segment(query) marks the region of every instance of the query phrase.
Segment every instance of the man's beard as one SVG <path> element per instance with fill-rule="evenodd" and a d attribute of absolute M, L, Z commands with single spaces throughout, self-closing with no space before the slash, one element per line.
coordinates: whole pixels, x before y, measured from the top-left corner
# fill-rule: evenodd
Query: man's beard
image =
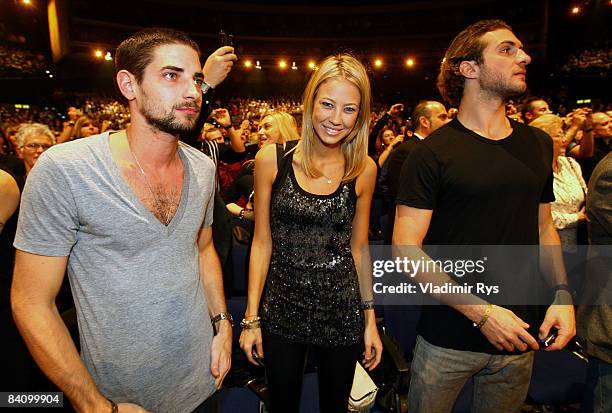
<path fill-rule="evenodd" d="M 198 115 L 195 115 L 191 121 L 187 124 L 182 122 L 177 119 L 175 112 L 176 108 L 185 108 L 187 107 L 195 109 L 199 112 L 201 107 L 194 103 L 192 104 L 188 104 L 176 105 L 167 113 L 162 116 L 156 116 L 154 108 L 146 104 L 140 108 L 140 111 L 146 120 L 148 124 L 165 133 L 182 138 L 190 137 L 193 133 L 197 124 Z M 148 98 L 144 101 L 148 102 Z"/>
<path fill-rule="evenodd" d="M 525 82 L 515 84 L 510 80 L 504 79 L 501 74 L 492 72 L 484 65 L 479 82 L 481 91 L 485 94 L 491 96 L 498 97 L 505 101 L 511 98 L 517 97 L 525 93 L 527 87 Z"/>

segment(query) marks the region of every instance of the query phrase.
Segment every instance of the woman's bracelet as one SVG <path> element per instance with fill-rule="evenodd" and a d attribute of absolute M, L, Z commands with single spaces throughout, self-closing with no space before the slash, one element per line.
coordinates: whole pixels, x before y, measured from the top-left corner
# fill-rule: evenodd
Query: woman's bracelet
<path fill-rule="evenodd" d="M 363 310 L 374 309 L 375 305 L 375 301 L 373 300 L 362 301 L 362 308 Z"/>
<path fill-rule="evenodd" d="M 260 324 L 261 318 L 258 316 L 250 320 L 247 320 L 246 318 L 242 320 L 240 324 L 243 330 L 257 329 L 260 328 Z"/>
<path fill-rule="evenodd" d="M 485 312 L 482 319 L 481 319 L 479 323 L 474 323 L 474 327 L 478 329 L 481 329 L 488 319 L 493 309 L 493 305 L 489 302 L 486 306 Z"/>

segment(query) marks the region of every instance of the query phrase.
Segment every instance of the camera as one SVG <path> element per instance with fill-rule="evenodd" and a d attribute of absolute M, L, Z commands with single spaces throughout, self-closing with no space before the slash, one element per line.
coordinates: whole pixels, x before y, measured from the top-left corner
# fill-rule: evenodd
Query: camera
<path fill-rule="evenodd" d="M 219 43 L 221 47 L 225 46 L 229 46 L 233 47 L 234 46 L 234 42 L 233 35 L 229 34 L 226 34 L 222 29 L 219 33 Z"/>

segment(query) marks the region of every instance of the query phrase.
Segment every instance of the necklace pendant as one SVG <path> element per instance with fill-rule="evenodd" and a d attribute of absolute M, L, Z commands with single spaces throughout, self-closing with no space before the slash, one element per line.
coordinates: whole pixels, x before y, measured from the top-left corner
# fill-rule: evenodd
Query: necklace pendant
<path fill-rule="evenodd" d="M 328 178 L 327 181 L 328 184 L 332 184 L 332 180 Z"/>

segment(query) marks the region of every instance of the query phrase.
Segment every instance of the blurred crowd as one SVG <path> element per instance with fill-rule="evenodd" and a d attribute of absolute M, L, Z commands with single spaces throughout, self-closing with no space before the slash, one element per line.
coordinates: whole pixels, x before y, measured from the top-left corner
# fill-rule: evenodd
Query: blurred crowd
<path fill-rule="evenodd" d="M 226 101 L 216 100 L 211 103 L 211 111 L 203 123 L 199 133 L 187 141 L 213 158 L 218 169 L 219 189 L 231 215 L 243 218 L 252 216 L 249 208 L 253 193 L 252 160 L 262 146 L 282 140 L 300 139 L 302 119 L 302 103 L 294 98 L 259 99 L 235 97 Z M 33 166 L 39 154 L 51 146 L 105 132 L 124 129 L 131 119 L 126 104 L 109 97 L 92 98 L 85 95 L 73 95 L 71 100 L 74 104 L 68 108 L 0 105 L 0 154 L 11 155 L 24 160 L 26 172 Z M 576 176 L 574 189 L 585 186 L 596 163 L 609 151 L 612 128 L 610 107 L 579 107 L 569 111 L 563 107 L 551 109 L 546 97 L 530 97 L 519 101 L 509 101 L 506 106 L 507 116 L 516 121 L 539 127 L 547 132 L 560 147 L 555 151 L 575 160 L 566 165 Z M 413 107 L 399 103 L 392 105 L 375 101 L 371 115 L 369 148 L 368 153 L 376 162 L 383 177 L 386 160 L 403 141 L 433 132 L 435 128 L 456 116 L 457 108 L 445 108 L 439 102 L 437 111 L 444 114 L 444 119 L 436 120 L 431 108 L 423 112 L 419 105 Z M 379 216 L 389 213 L 388 208 L 393 202 L 385 192 L 385 185 L 381 183 L 376 193 L 370 235 L 374 240 L 384 238 Z M 586 219 L 583 205 L 574 205 L 569 211 L 571 223 L 559 212 L 558 229 L 575 228 Z M 424 115 L 431 122 L 429 130 L 423 127 L 420 117 Z M 575 231 L 568 241 L 576 245 Z M 377 197 L 381 204 L 376 204 Z"/>
<path fill-rule="evenodd" d="M 603 74 L 612 70 L 612 48 L 605 49 L 585 50 L 578 54 L 570 56 L 567 61 L 562 67 L 562 71 L 567 72 L 577 72 L 586 71 L 595 72 Z"/>

